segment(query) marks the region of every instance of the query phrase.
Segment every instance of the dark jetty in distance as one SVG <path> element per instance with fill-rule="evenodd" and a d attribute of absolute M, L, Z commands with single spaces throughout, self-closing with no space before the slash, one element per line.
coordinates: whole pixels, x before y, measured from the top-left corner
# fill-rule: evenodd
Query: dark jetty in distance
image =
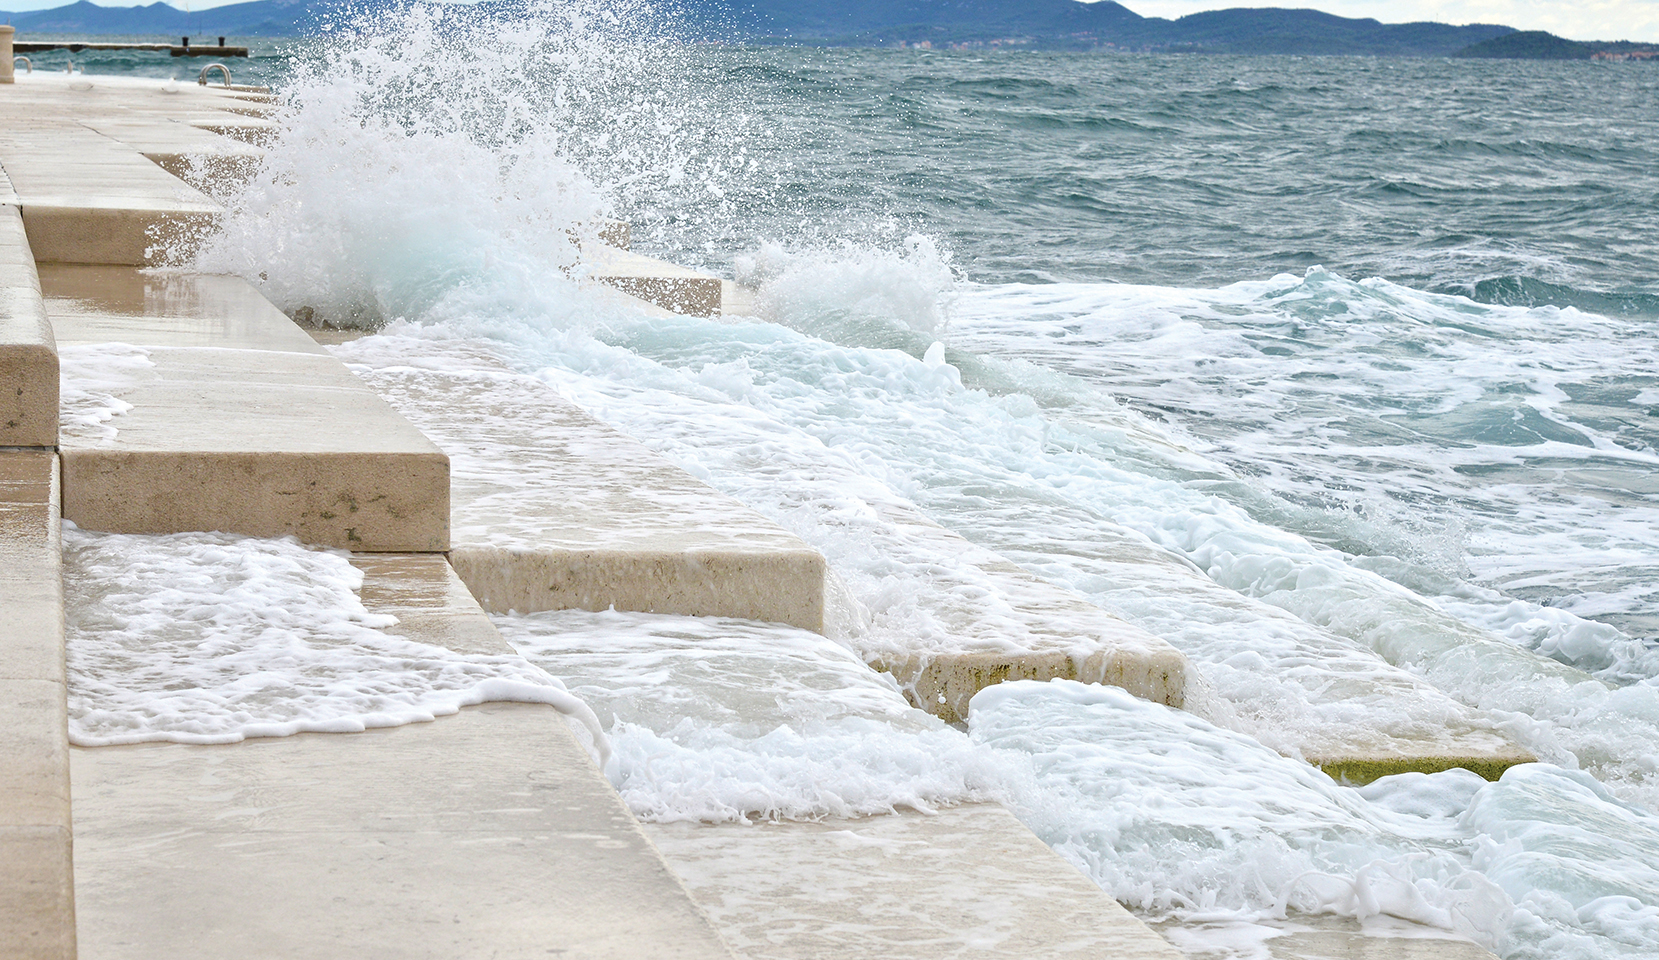
<path fill-rule="evenodd" d="M 1086 3 L 1075 0 L 665 0 L 679 15 L 688 39 L 770 44 L 1005 49 L 1064 49 L 1141 52 L 1439 57 L 1448 56 L 1541 59 L 1650 59 L 1659 45 L 1621 41 L 1583 43 L 1540 32 L 1488 24 L 1454 25 L 1428 22 L 1386 24 L 1374 19 L 1344 18 L 1310 9 L 1236 8 L 1195 13 L 1175 20 L 1142 17 L 1113 0 Z M 247 37 L 302 36 L 340 19 L 342 10 L 365 12 L 402 5 L 394 0 L 254 0 L 189 13 L 160 2 L 140 7 L 103 7 L 83 0 L 63 7 L 4 15 L 20 32 L 42 34 L 168 36 L 192 33 Z M 511 17 L 524 9 L 523 0 L 483 0 L 470 15 Z"/>

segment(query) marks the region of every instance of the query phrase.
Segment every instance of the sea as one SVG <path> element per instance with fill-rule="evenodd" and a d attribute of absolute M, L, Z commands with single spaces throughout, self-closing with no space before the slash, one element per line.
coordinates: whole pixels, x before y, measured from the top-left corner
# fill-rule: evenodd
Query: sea
<path fill-rule="evenodd" d="M 1138 916 L 1177 923 L 1191 957 L 1260 957 L 1273 924 L 1300 913 L 1399 918 L 1459 932 L 1508 959 L 1659 957 L 1659 69 L 1652 64 L 763 46 L 694 42 L 660 6 L 536 1 L 510 22 L 418 5 L 296 41 L 259 42 L 235 79 L 275 86 L 285 127 L 252 181 L 216 188 L 231 213 L 182 267 L 248 276 L 281 308 L 376 333 L 334 349 L 396 405 L 400 371 L 469 369 L 479 358 L 547 387 L 813 544 L 831 561 L 837 614 L 828 638 L 772 624 L 606 611 L 498 616 L 523 660 L 464 664 L 377 637 L 343 557 L 292 543 L 209 534 L 137 539 L 70 529 L 72 728 L 78 742 L 212 741 L 428 719 L 484 697 L 479 683 L 541 684 L 581 698 L 589 738 L 634 812 L 653 820 L 824 819 L 996 799 Z M 997 592 L 949 573 L 954 557 L 894 549 L 894 515 L 920 516 L 1182 649 L 1197 672 L 1184 712 L 1079 682 L 1005 683 L 976 697 L 967 723 L 950 727 L 907 707 L 895 682 L 864 666 L 873 648 L 953 642 L 929 614 L 953 591 Z M 1454 713 L 1498 730 L 1541 758 L 1490 783 L 1461 769 L 1345 785 L 1303 761 L 1298 744 L 1334 730 L 1425 730 Z M 752 316 L 656 317 L 619 307 L 585 284 L 575 243 L 609 218 L 630 222 L 635 250 L 731 277 L 754 289 Z M 89 52 L 36 56 L 34 67 L 195 79 L 198 62 Z M 79 429 L 118 430 L 120 411 L 94 399 Z M 70 357 L 95 372 L 142 358 Z M 456 440 L 457 470 L 490 454 Z"/>

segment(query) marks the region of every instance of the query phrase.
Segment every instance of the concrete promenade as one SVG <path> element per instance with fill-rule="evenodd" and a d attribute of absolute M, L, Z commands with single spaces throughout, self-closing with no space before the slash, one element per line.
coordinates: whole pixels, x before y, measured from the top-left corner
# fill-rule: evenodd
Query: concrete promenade
<path fill-rule="evenodd" d="M 0 956 L 7 960 L 408 957 L 1084 957 L 1171 960 L 1179 954 L 996 806 L 812 824 L 641 827 L 558 711 L 538 703 L 486 703 L 428 723 L 349 734 L 306 734 L 223 745 L 69 746 L 60 518 L 102 532 L 225 531 L 352 551 L 368 611 L 398 618 L 388 632 L 463 655 L 512 656 L 485 610 L 582 607 L 747 617 L 824 630 L 825 560 L 803 542 L 486 357 L 459 372 L 352 372 L 241 279 L 140 270 L 222 213 L 200 185 L 246 170 L 273 129 L 261 95 L 132 79 L 36 75 L 0 89 L 0 566 Z M 889 663 L 937 713 L 958 720 L 976 689 L 1013 676 L 1067 676 L 1118 683 L 1142 695 L 1179 705 L 1188 666 L 1171 647 L 916 516 L 895 525 L 907 537 L 944 541 L 1024 608 L 1070 625 L 1017 660 L 920 658 Z M 687 313 L 735 312 L 744 293 L 723 282 L 618 251 L 594 256 L 590 277 Z M 1362 937 L 1334 956 L 1401 957 Z M 990 628 L 966 607 L 951 621 L 965 638 Z M 467 445 L 479 441 L 507 459 L 492 464 Z"/>

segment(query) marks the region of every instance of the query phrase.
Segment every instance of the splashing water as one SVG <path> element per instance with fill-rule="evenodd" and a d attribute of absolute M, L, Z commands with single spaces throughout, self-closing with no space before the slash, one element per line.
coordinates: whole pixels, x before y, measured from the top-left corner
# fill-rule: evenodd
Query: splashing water
<path fill-rule="evenodd" d="M 222 191 L 229 211 L 220 230 L 195 253 L 195 268 L 259 278 L 268 297 L 288 311 L 310 306 L 316 319 L 344 326 L 377 326 L 393 318 L 425 316 L 444 299 L 484 285 L 493 293 L 514 284 L 538 312 L 567 291 L 554 279 L 577 264 L 581 244 L 598 242 L 605 218 L 622 215 L 647 234 L 691 210 L 703 210 L 694 220 L 717 218 L 730 207 L 726 185 L 748 165 L 723 144 L 749 135 L 742 117 L 710 117 L 687 47 L 673 43 L 668 21 L 651 4 L 539 1 L 500 21 L 460 6 L 422 5 L 347 19 L 296 57 L 284 92 L 280 134 L 251 183 Z"/>

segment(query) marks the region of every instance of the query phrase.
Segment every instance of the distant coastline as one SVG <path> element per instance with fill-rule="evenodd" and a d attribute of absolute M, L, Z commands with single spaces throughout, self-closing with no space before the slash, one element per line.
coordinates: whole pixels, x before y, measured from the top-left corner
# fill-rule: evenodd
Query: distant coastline
<path fill-rule="evenodd" d="M 1340 55 L 1366 56 L 1659 61 L 1659 42 L 1614 41 L 1583 42 L 1497 24 L 1383 23 L 1374 19 L 1343 18 L 1309 9 L 1231 9 L 1196 13 L 1174 20 L 1143 17 L 1112 0 L 895 0 L 889 3 L 844 3 L 833 0 L 681 0 L 676 4 L 686 39 L 756 44 L 998 50 L 1055 49 L 1149 53 Z M 254 0 L 189 13 L 158 1 L 142 7 L 103 7 L 83 0 L 54 9 L 3 14 L 22 34 L 61 35 L 292 37 L 316 32 L 347 9 L 358 14 L 401 5 L 395 0 L 344 3 L 339 0 Z M 522 11 L 522 0 L 483 0 L 463 15 L 512 18 Z"/>

